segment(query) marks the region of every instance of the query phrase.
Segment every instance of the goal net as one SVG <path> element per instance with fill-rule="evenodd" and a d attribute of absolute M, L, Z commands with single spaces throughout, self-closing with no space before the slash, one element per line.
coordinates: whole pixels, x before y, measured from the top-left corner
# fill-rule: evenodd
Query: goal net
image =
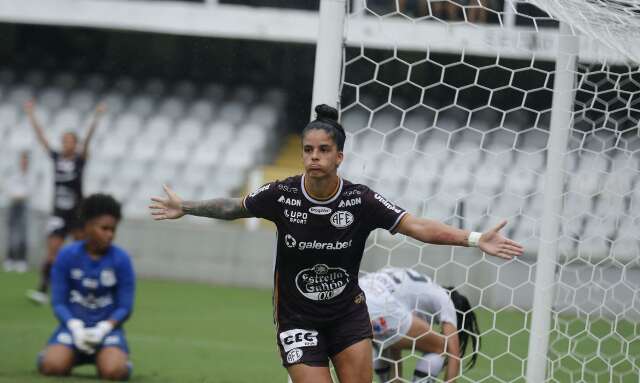
<path fill-rule="evenodd" d="M 509 222 L 503 233 L 525 245 L 525 256 L 508 262 L 488 257 L 475 249 L 434 247 L 378 230 L 372 235 L 363 260 L 363 270 L 372 271 L 388 266 L 408 267 L 427 275 L 443 286 L 454 286 L 471 300 L 482 331 L 477 365 L 472 369 L 464 368 L 473 350 L 467 350 L 460 381 L 481 382 L 525 381 L 528 366 L 534 356 L 529 355 L 536 275 L 545 241 L 550 241 L 557 252 L 552 254 L 551 321 L 547 332 L 548 350 L 543 356 L 547 382 L 638 382 L 640 371 L 640 134 L 640 77 L 637 48 L 640 7 L 636 1 L 572 0 L 538 0 L 527 2 L 484 0 L 429 1 L 423 0 L 354 0 L 346 19 L 341 91 L 341 120 L 348 134 L 342 176 L 366 184 L 413 214 L 471 230 L 484 231 L 505 218 Z M 403 355 L 404 379 L 411 382 L 412 364 L 421 354 L 409 350 Z M 568 140 L 559 153 L 550 150 L 554 129 Z M 548 222 L 558 224 L 557 238 L 540 238 Z M 560 75 L 570 76 L 572 86 L 553 89 Z M 554 183 L 560 187 L 545 186 L 551 169 L 557 169 Z M 556 116 L 565 114 L 569 123 L 552 126 Z M 568 107 L 557 106 L 553 100 L 565 97 Z M 562 37 L 568 38 L 570 49 L 563 50 Z M 560 21 L 568 26 L 561 34 Z M 576 63 L 557 67 L 556 62 Z"/>

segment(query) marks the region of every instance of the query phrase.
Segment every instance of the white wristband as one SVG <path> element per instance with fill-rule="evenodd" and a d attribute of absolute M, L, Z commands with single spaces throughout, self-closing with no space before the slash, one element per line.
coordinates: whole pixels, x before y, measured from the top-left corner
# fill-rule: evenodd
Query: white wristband
<path fill-rule="evenodd" d="M 468 246 L 471 247 L 477 247 L 479 243 L 482 233 L 478 232 L 472 232 L 469 234 L 468 241 Z"/>

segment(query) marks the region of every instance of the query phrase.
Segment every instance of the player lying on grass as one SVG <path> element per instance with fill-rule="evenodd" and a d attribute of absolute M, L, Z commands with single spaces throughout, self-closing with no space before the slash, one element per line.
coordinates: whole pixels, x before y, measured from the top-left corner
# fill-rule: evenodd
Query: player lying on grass
<path fill-rule="evenodd" d="M 264 218 L 275 223 L 278 232 L 274 276 L 274 320 L 282 362 L 294 382 L 331 382 L 329 359 L 333 363 L 340 383 L 372 382 L 372 331 L 363 293 L 358 286 L 358 274 L 366 240 L 372 230 L 379 228 L 401 233 L 426 243 L 462 246 L 478 246 L 486 253 L 508 259 L 522 254 L 522 247 L 498 233 L 506 221 L 485 233 L 470 233 L 442 223 L 413 216 L 364 185 L 352 183 L 338 176 L 337 171 L 343 159 L 345 131 L 337 121 L 338 111 L 326 105 L 316 107 L 317 119 L 309 123 L 302 132 L 302 159 L 305 173 L 284 180 L 267 183 L 244 198 L 221 198 L 202 201 L 184 201 L 165 185 L 166 198 L 153 197 L 150 209 L 155 220 L 176 219 L 186 214 L 227 220 L 252 217 Z"/>
<path fill-rule="evenodd" d="M 461 360 L 465 355 L 470 340 L 473 354 L 467 365 L 469 369 L 475 364 L 480 344 L 479 329 L 475 315 L 466 297 L 454 290 L 446 289 L 435 283 L 428 277 L 411 269 L 393 268 L 385 268 L 377 272 L 368 274 L 361 278 L 359 283 L 366 296 L 374 334 L 375 353 L 374 369 L 381 382 L 397 382 L 402 375 L 401 350 L 411 350 L 422 354 L 416 365 L 413 376 L 413 382 L 432 382 L 446 365 L 445 381 L 454 382 L 460 372 Z M 440 333 L 434 330 L 435 325 L 440 325 Z"/>
<path fill-rule="evenodd" d="M 135 276 L 129 255 L 122 249 L 112 244 L 121 215 L 121 205 L 109 195 L 95 194 L 86 198 L 81 207 L 81 220 L 84 224 L 85 240 L 73 242 L 60 251 L 54 263 L 51 278 L 53 311 L 60 323 L 50 338 L 47 347 L 38 356 L 38 370 L 45 375 L 66 376 L 78 364 L 95 363 L 99 378 L 111 380 L 127 380 L 132 369 L 128 359 L 129 350 L 122 325 L 130 316 L 134 302 Z"/>

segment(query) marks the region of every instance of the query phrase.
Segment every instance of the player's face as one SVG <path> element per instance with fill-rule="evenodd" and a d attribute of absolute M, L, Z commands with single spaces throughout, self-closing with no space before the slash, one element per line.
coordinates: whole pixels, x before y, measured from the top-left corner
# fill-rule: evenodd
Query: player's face
<path fill-rule="evenodd" d="M 76 150 L 77 140 L 75 135 L 71 133 L 65 133 L 62 137 L 62 150 L 65 155 L 69 155 L 74 154 Z"/>
<path fill-rule="evenodd" d="M 85 227 L 85 233 L 86 239 L 92 248 L 100 252 L 106 250 L 111 244 L 114 238 L 118 222 L 115 217 L 108 215 L 101 215 L 90 220 Z"/>
<path fill-rule="evenodd" d="M 306 175 L 310 177 L 316 177 L 320 178 L 336 174 L 338 167 L 342 161 L 343 157 L 343 153 L 337 149 L 335 141 L 330 137 L 328 133 L 321 129 L 314 129 L 307 132 L 303 138 L 303 162 Z"/>

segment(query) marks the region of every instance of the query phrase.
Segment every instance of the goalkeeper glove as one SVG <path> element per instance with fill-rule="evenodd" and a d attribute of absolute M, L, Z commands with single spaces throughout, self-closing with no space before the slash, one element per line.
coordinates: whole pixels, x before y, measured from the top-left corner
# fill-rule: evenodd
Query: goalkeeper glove
<path fill-rule="evenodd" d="M 93 347 L 100 345 L 105 336 L 113 330 L 113 326 L 111 322 L 107 321 L 99 321 L 94 327 L 87 329 L 87 343 Z"/>
<path fill-rule="evenodd" d="M 93 354 L 96 350 L 88 344 L 87 339 L 88 334 L 83 322 L 78 319 L 71 319 L 66 322 L 66 327 L 70 330 L 72 337 L 74 346 L 81 352 L 88 354 Z"/>

